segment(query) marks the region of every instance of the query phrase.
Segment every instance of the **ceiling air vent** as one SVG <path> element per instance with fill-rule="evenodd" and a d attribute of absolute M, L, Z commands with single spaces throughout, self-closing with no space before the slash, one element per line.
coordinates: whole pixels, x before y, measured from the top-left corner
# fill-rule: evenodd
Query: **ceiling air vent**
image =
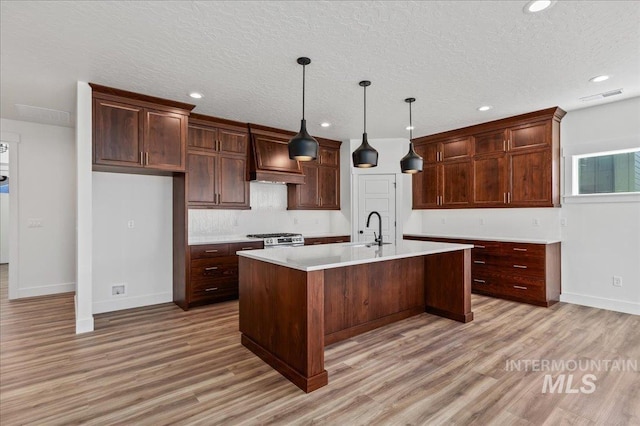
<path fill-rule="evenodd" d="M 37 107 L 21 104 L 15 104 L 18 113 L 21 119 L 25 121 L 37 122 L 38 123 L 55 125 L 68 127 L 72 125 L 71 120 L 71 116 L 69 112 L 59 110 Z"/>
<path fill-rule="evenodd" d="M 600 93 L 598 94 L 580 98 L 581 101 L 586 102 L 602 99 L 622 94 L 622 89 L 616 89 L 611 91 Z"/>

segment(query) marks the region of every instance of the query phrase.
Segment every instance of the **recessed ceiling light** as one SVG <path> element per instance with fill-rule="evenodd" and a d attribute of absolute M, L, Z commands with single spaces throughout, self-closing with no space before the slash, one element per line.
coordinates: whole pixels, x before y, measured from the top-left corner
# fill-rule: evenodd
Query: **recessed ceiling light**
<path fill-rule="evenodd" d="M 594 77 L 589 80 L 590 82 L 594 82 L 596 83 L 605 81 L 609 79 L 609 76 L 607 75 L 601 75 Z"/>
<path fill-rule="evenodd" d="M 196 92 L 193 92 L 189 93 L 190 98 L 199 99 L 203 98 L 203 95 L 200 93 Z"/>
<path fill-rule="evenodd" d="M 321 125 L 321 127 L 330 127 L 331 125 L 331 123 L 327 122 L 323 122 L 319 125 Z"/>
<path fill-rule="evenodd" d="M 552 6 L 556 2 L 551 0 L 534 0 L 527 3 L 524 8 L 524 13 L 535 13 L 540 12 Z"/>
<path fill-rule="evenodd" d="M 476 109 L 479 111 L 483 111 L 481 112 L 487 111 L 493 108 L 494 107 L 487 105 L 483 105 L 485 106 L 482 106 Z"/>
<path fill-rule="evenodd" d="M 406 130 L 414 130 L 414 127 L 412 126 L 408 126 L 407 125 Z"/>

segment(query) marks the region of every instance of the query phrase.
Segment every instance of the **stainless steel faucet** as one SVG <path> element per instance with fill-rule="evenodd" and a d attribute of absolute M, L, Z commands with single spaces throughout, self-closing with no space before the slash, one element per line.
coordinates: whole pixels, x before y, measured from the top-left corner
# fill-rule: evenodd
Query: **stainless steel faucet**
<path fill-rule="evenodd" d="M 369 227 L 371 217 L 375 214 L 378 218 L 379 224 L 379 232 L 377 237 L 375 231 L 374 234 L 375 241 L 377 245 L 382 246 L 383 245 L 382 226 L 382 220 L 380 214 L 376 211 L 372 211 L 368 216 L 366 224 L 367 227 Z"/>

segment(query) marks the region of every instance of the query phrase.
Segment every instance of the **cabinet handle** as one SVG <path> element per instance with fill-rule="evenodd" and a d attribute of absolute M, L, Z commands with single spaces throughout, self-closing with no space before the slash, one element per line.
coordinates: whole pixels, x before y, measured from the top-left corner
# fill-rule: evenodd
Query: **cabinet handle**
<path fill-rule="evenodd" d="M 485 264 L 485 261 L 481 261 L 477 260 L 473 262 L 476 264 Z"/>
<path fill-rule="evenodd" d="M 516 285 L 512 286 L 517 289 L 525 290 L 529 289 L 525 286 L 521 286 Z"/>
<path fill-rule="evenodd" d="M 219 268 L 217 267 L 209 267 L 205 268 L 205 271 L 217 270 Z"/>
<path fill-rule="evenodd" d="M 487 282 L 484 280 L 479 279 L 475 279 L 472 281 L 479 283 L 483 283 L 483 284 Z"/>
<path fill-rule="evenodd" d="M 242 247 L 241 250 L 251 250 L 255 248 L 252 247 Z"/>
<path fill-rule="evenodd" d="M 337 240 L 337 241 L 334 242 L 336 243 L 342 243 L 345 241 L 341 240 Z"/>
<path fill-rule="evenodd" d="M 527 266 L 525 265 L 516 265 L 514 264 L 513 266 L 514 268 L 527 269 Z"/>
<path fill-rule="evenodd" d="M 212 287 L 214 288 L 209 288 L 205 289 L 205 292 L 215 291 L 219 289 L 216 287 Z"/>
<path fill-rule="evenodd" d="M 141 151 L 139 154 L 139 163 L 142 165 L 144 165 L 144 161 L 143 156 L 144 153 Z"/>
<path fill-rule="evenodd" d="M 319 204 L 322 205 L 322 198 L 320 195 L 319 200 Z"/>
<path fill-rule="evenodd" d="M 145 165 L 149 165 L 149 153 L 147 152 L 145 152 Z"/>
<path fill-rule="evenodd" d="M 506 151 L 506 140 L 503 140 L 503 151 Z"/>
<path fill-rule="evenodd" d="M 323 244 L 323 242 L 313 242 L 313 245 L 316 245 Z"/>
<path fill-rule="evenodd" d="M 525 252 L 528 250 L 525 248 L 513 248 L 514 251 L 518 251 Z"/>
<path fill-rule="evenodd" d="M 214 249 L 210 250 L 205 250 L 205 253 L 216 253 L 220 250 Z"/>
<path fill-rule="evenodd" d="M 485 249 L 485 246 L 479 245 L 475 245 L 475 248 Z"/>
<path fill-rule="evenodd" d="M 511 193 L 509 192 L 507 192 L 507 203 L 510 204 L 511 202 Z"/>
<path fill-rule="evenodd" d="M 510 151 L 511 149 L 511 141 L 509 137 L 508 141 L 507 146 Z"/>

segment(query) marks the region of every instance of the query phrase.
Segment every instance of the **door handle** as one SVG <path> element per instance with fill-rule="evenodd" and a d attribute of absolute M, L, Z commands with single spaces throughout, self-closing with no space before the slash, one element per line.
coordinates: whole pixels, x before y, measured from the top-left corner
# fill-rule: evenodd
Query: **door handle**
<path fill-rule="evenodd" d="M 365 231 L 361 230 L 360 229 L 359 234 L 363 234 L 364 232 Z"/>

